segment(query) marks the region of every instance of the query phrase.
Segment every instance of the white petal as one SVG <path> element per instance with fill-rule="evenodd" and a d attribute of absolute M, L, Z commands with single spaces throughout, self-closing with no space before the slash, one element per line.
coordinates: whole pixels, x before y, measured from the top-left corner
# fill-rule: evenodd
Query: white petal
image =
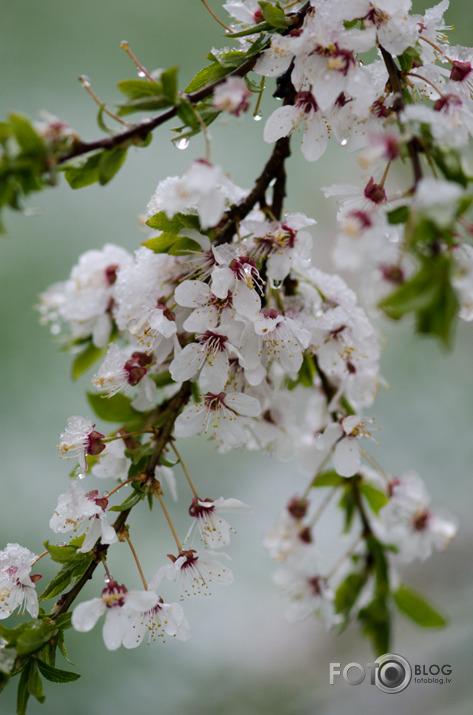
<path fill-rule="evenodd" d="M 261 414 L 261 405 L 257 399 L 243 393 L 231 393 L 226 395 L 225 400 L 225 404 L 239 414 L 247 416 L 255 417 Z"/>
<path fill-rule="evenodd" d="M 357 471 L 360 464 L 360 455 L 358 442 L 356 438 L 345 438 L 336 444 L 334 455 L 334 465 L 337 473 L 344 477 L 349 477 L 354 475 Z"/>
<path fill-rule="evenodd" d="M 94 627 L 100 617 L 105 612 L 106 607 L 101 598 L 95 598 L 77 605 L 74 610 L 72 616 L 72 625 L 75 630 L 82 632 L 88 632 Z"/>

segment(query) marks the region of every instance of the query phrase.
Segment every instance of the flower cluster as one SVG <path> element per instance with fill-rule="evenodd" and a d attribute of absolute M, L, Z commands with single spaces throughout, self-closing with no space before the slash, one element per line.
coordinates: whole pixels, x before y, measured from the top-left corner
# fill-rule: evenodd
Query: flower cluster
<path fill-rule="evenodd" d="M 247 0 L 230 0 L 223 5 L 235 21 L 231 29 L 241 51 L 212 50 L 213 65 L 197 77 L 198 93 L 173 91 L 175 72 L 170 69 L 124 85 L 133 93 L 150 90 L 160 107 L 171 105 L 193 133 L 205 129 L 218 113 L 244 114 L 255 86 L 242 69 L 278 79 L 277 96 L 285 101 L 267 118 L 262 136 L 276 148 L 252 190 L 242 190 L 220 166 L 211 162 L 206 132 L 206 157 L 191 161 L 184 173 L 161 180 L 148 204 L 144 221 L 150 233 L 135 254 L 112 244 L 84 253 L 66 281 L 54 284 L 40 296 L 40 319 L 76 353 L 72 374 L 79 376 L 95 364 L 89 403 L 99 419 L 121 425 L 106 435 L 90 417 L 70 416 L 58 444 L 59 456 L 79 462 L 71 477 L 115 480 L 110 491 L 85 490 L 75 480 L 60 497 L 49 524 L 54 534 L 72 534 L 69 544 L 45 545 L 52 559 L 63 566 L 41 598 L 60 596 L 45 627 L 54 629 L 72 606 L 72 626 L 80 632 L 89 632 L 104 615 L 103 636 L 107 649 L 130 648 L 168 635 L 185 642 L 191 635 L 180 601 L 193 594 L 208 594 L 211 581 L 227 586 L 234 580 L 226 552 L 232 528 L 223 515 L 253 510 L 237 498 L 201 497 L 180 454 L 180 439 L 202 434 L 224 452 L 243 447 L 294 460 L 308 482 L 301 495 L 292 497 L 263 542 L 280 566 L 273 578 L 289 599 L 288 618 L 295 621 L 317 613 L 329 626 L 346 623 L 355 614 L 380 651 L 388 652 L 391 601 L 416 619 L 420 597 L 397 583 L 396 563 L 425 557 L 448 546 L 457 529 L 453 518 L 431 510 L 426 488 L 413 470 L 391 479 L 366 448 L 377 441 L 375 420 L 367 414 L 383 381 L 379 373 L 380 343 L 369 307 L 379 306 L 394 319 L 414 311 L 418 329 L 449 343 L 454 317 L 473 320 L 473 249 L 461 239 L 473 229 L 463 216 L 472 201 L 459 151 L 466 145 L 473 126 L 471 49 L 446 45 L 444 16 L 448 0 L 420 15 L 410 14 L 411 0 L 315 0 L 285 4 Z M 313 242 L 316 220 L 300 212 L 282 210 L 289 139 L 299 125 L 302 129 L 302 153 L 309 162 L 321 158 L 332 135 L 347 151 L 360 150 L 359 161 L 366 174 L 362 187 L 339 185 L 323 188 L 326 197 L 339 198 L 335 260 L 339 267 L 362 273 L 367 311 L 342 278 L 320 270 Z M 23 605 L 35 620 L 40 614 L 31 568 L 39 557 L 16 543 L 0 552 L 0 619 Z M 152 564 L 149 583 L 130 538 L 128 514 L 142 501 L 160 506 L 177 548 Z M 323 567 L 315 529 L 335 494 L 344 516 L 344 533 L 354 537 L 346 553 L 327 570 Z M 110 574 L 106 555 L 124 541 L 130 546 L 144 588 L 129 589 Z M 187 534 L 180 540 L 166 505 L 168 495 L 178 501 L 176 466 L 192 491 Z M 84 585 L 103 564 L 107 582 L 99 597 L 73 604 Z M 392 164 L 409 160 L 415 177 L 411 185 L 390 188 Z M 165 601 L 161 593 L 174 585 L 178 595 Z M 310 495 L 329 489 L 313 509 Z M 111 505 L 113 495 L 127 493 L 123 503 Z M 57 636 L 48 630 L 38 649 Z M 202 76 L 217 79 L 201 90 Z"/>

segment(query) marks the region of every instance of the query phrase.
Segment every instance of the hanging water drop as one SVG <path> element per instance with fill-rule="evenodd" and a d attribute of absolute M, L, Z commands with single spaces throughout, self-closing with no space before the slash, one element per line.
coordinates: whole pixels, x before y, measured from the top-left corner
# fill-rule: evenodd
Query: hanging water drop
<path fill-rule="evenodd" d="M 270 281 L 270 285 L 272 289 L 276 290 L 280 290 L 282 286 L 283 282 L 284 281 L 279 280 L 275 280 L 271 279 Z"/>
<path fill-rule="evenodd" d="M 189 144 L 189 139 L 187 138 L 182 138 L 178 140 L 175 143 L 176 148 L 180 150 L 184 150 L 188 148 Z"/>
<path fill-rule="evenodd" d="M 263 115 L 262 114 L 261 112 L 257 112 L 257 113 L 253 115 L 254 122 L 255 121 L 259 121 L 261 120 Z"/>
<path fill-rule="evenodd" d="M 82 472 L 80 466 L 79 466 L 74 470 L 74 474 L 76 478 L 81 480 L 85 478 L 85 473 Z"/>
<path fill-rule="evenodd" d="M 141 70 L 138 70 L 137 74 L 139 78 L 145 78 L 146 76 L 145 72 Z"/>
<path fill-rule="evenodd" d="M 340 145 L 342 146 L 346 146 L 348 142 L 348 139 L 344 138 L 340 141 Z"/>

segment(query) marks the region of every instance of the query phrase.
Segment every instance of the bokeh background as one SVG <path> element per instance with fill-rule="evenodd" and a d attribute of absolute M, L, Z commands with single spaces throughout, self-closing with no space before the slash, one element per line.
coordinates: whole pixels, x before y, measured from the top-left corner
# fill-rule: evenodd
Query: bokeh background
<path fill-rule="evenodd" d="M 372 654 L 355 627 L 338 637 L 311 621 L 289 626 L 284 619 L 284 602 L 270 580 L 274 569 L 260 541 L 288 497 L 306 484 L 294 465 L 244 451 L 222 456 L 198 439 L 182 442 L 182 451 L 202 494 L 235 496 L 256 506 L 252 516 L 237 515 L 234 520 L 238 533 L 230 547 L 236 584 L 213 589 L 213 596 L 185 603 L 194 636 L 188 643 L 173 642 L 111 653 L 104 648 L 99 627 L 89 635 L 70 633 L 69 654 L 84 677 L 71 685 L 48 686 L 46 705 L 31 701 L 30 714 L 108 715 L 116 712 L 185 714 L 357 715 L 370 712 L 466 715 L 471 712 L 473 651 L 472 604 L 472 522 L 473 396 L 471 374 L 472 326 L 460 325 L 454 350 L 447 354 L 430 340 L 415 338 L 409 321 L 379 324 L 383 339 L 382 374 L 391 387 L 382 390 L 371 413 L 382 428 L 375 457 L 393 474 L 413 467 L 426 481 L 434 503 L 455 514 L 461 529 L 449 552 L 403 570 L 403 577 L 450 616 L 447 630 L 426 632 L 396 617 L 393 649 L 414 664 L 451 664 L 453 669 L 451 685 L 412 684 L 402 693 L 388 696 L 366 682 L 353 689 L 340 679 L 329 686 L 329 662 L 370 662 Z M 195 138 L 184 153 L 172 146 L 169 127 L 162 127 L 147 150 L 131 151 L 126 164 L 111 185 L 72 192 L 65 184 L 29 199 L 26 215 L 7 215 L 8 236 L 0 238 L 1 444 L 0 545 L 16 541 L 39 553 L 43 541 L 52 536 L 47 525 L 60 493 L 67 489 L 69 465 L 57 459 L 56 444 L 69 414 L 90 414 L 83 393 L 89 387 L 88 376 L 74 384 L 70 378 L 70 355 L 60 352 L 34 310 L 38 294 L 54 281 L 65 279 L 81 253 L 111 241 L 133 251 L 145 237 L 137 221 L 159 180 L 182 172 L 190 160 L 204 154 L 203 139 Z M 212 46 L 225 46 L 222 31 L 197 0 L 80 0 L 0 0 L 0 116 L 16 110 L 34 116 L 44 108 L 68 121 L 84 139 L 97 139 L 96 108 L 76 80 L 87 73 L 97 94 L 111 105 L 120 98 L 114 84 L 137 73 L 118 43 L 125 38 L 148 69 L 178 64 L 181 68 L 180 88 L 185 87 Z M 290 169 L 288 210 L 301 210 L 316 218 L 314 261 L 329 270 L 334 208 L 324 204 L 319 186 L 358 180 L 356 160 L 334 145 L 316 165 L 304 162 L 295 139 Z M 212 161 L 221 164 L 239 185 L 250 187 L 271 150 L 262 141 L 263 123 L 247 118 L 212 126 Z M 150 576 L 171 546 L 158 514 L 143 511 L 130 519 L 136 545 Z M 335 509 L 321 521 L 318 544 L 323 562 L 329 564 L 344 547 L 336 538 L 340 519 Z M 473 23 L 468 0 L 454 0 L 446 18 L 457 28 L 452 43 L 473 44 Z M 128 553 L 122 546 L 111 565 L 117 578 L 139 588 Z M 1 697 L 0 713 L 8 715 L 15 712 L 15 689 L 12 684 Z M 263 106 L 265 117 L 274 105 L 268 90 Z M 226 20 L 220 1 L 210 0 L 213 8 Z M 92 584 L 84 596 L 95 596 L 101 585 Z M 429 3 L 413 2 L 419 12 Z"/>

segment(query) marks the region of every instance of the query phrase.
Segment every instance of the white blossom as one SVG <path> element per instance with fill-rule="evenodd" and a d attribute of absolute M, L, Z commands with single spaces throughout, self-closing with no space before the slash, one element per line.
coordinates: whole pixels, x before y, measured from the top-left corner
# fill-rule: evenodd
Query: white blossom
<path fill-rule="evenodd" d="M 25 608 L 33 618 L 37 618 L 39 609 L 37 596 L 35 588 L 35 584 L 40 576 L 30 576 L 33 563 L 38 557 L 28 549 L 16 543 L 8 543 L 6 547 L 0 551 L 0 620 L 9 617 L 17 607 L 23 613 Z"/>

